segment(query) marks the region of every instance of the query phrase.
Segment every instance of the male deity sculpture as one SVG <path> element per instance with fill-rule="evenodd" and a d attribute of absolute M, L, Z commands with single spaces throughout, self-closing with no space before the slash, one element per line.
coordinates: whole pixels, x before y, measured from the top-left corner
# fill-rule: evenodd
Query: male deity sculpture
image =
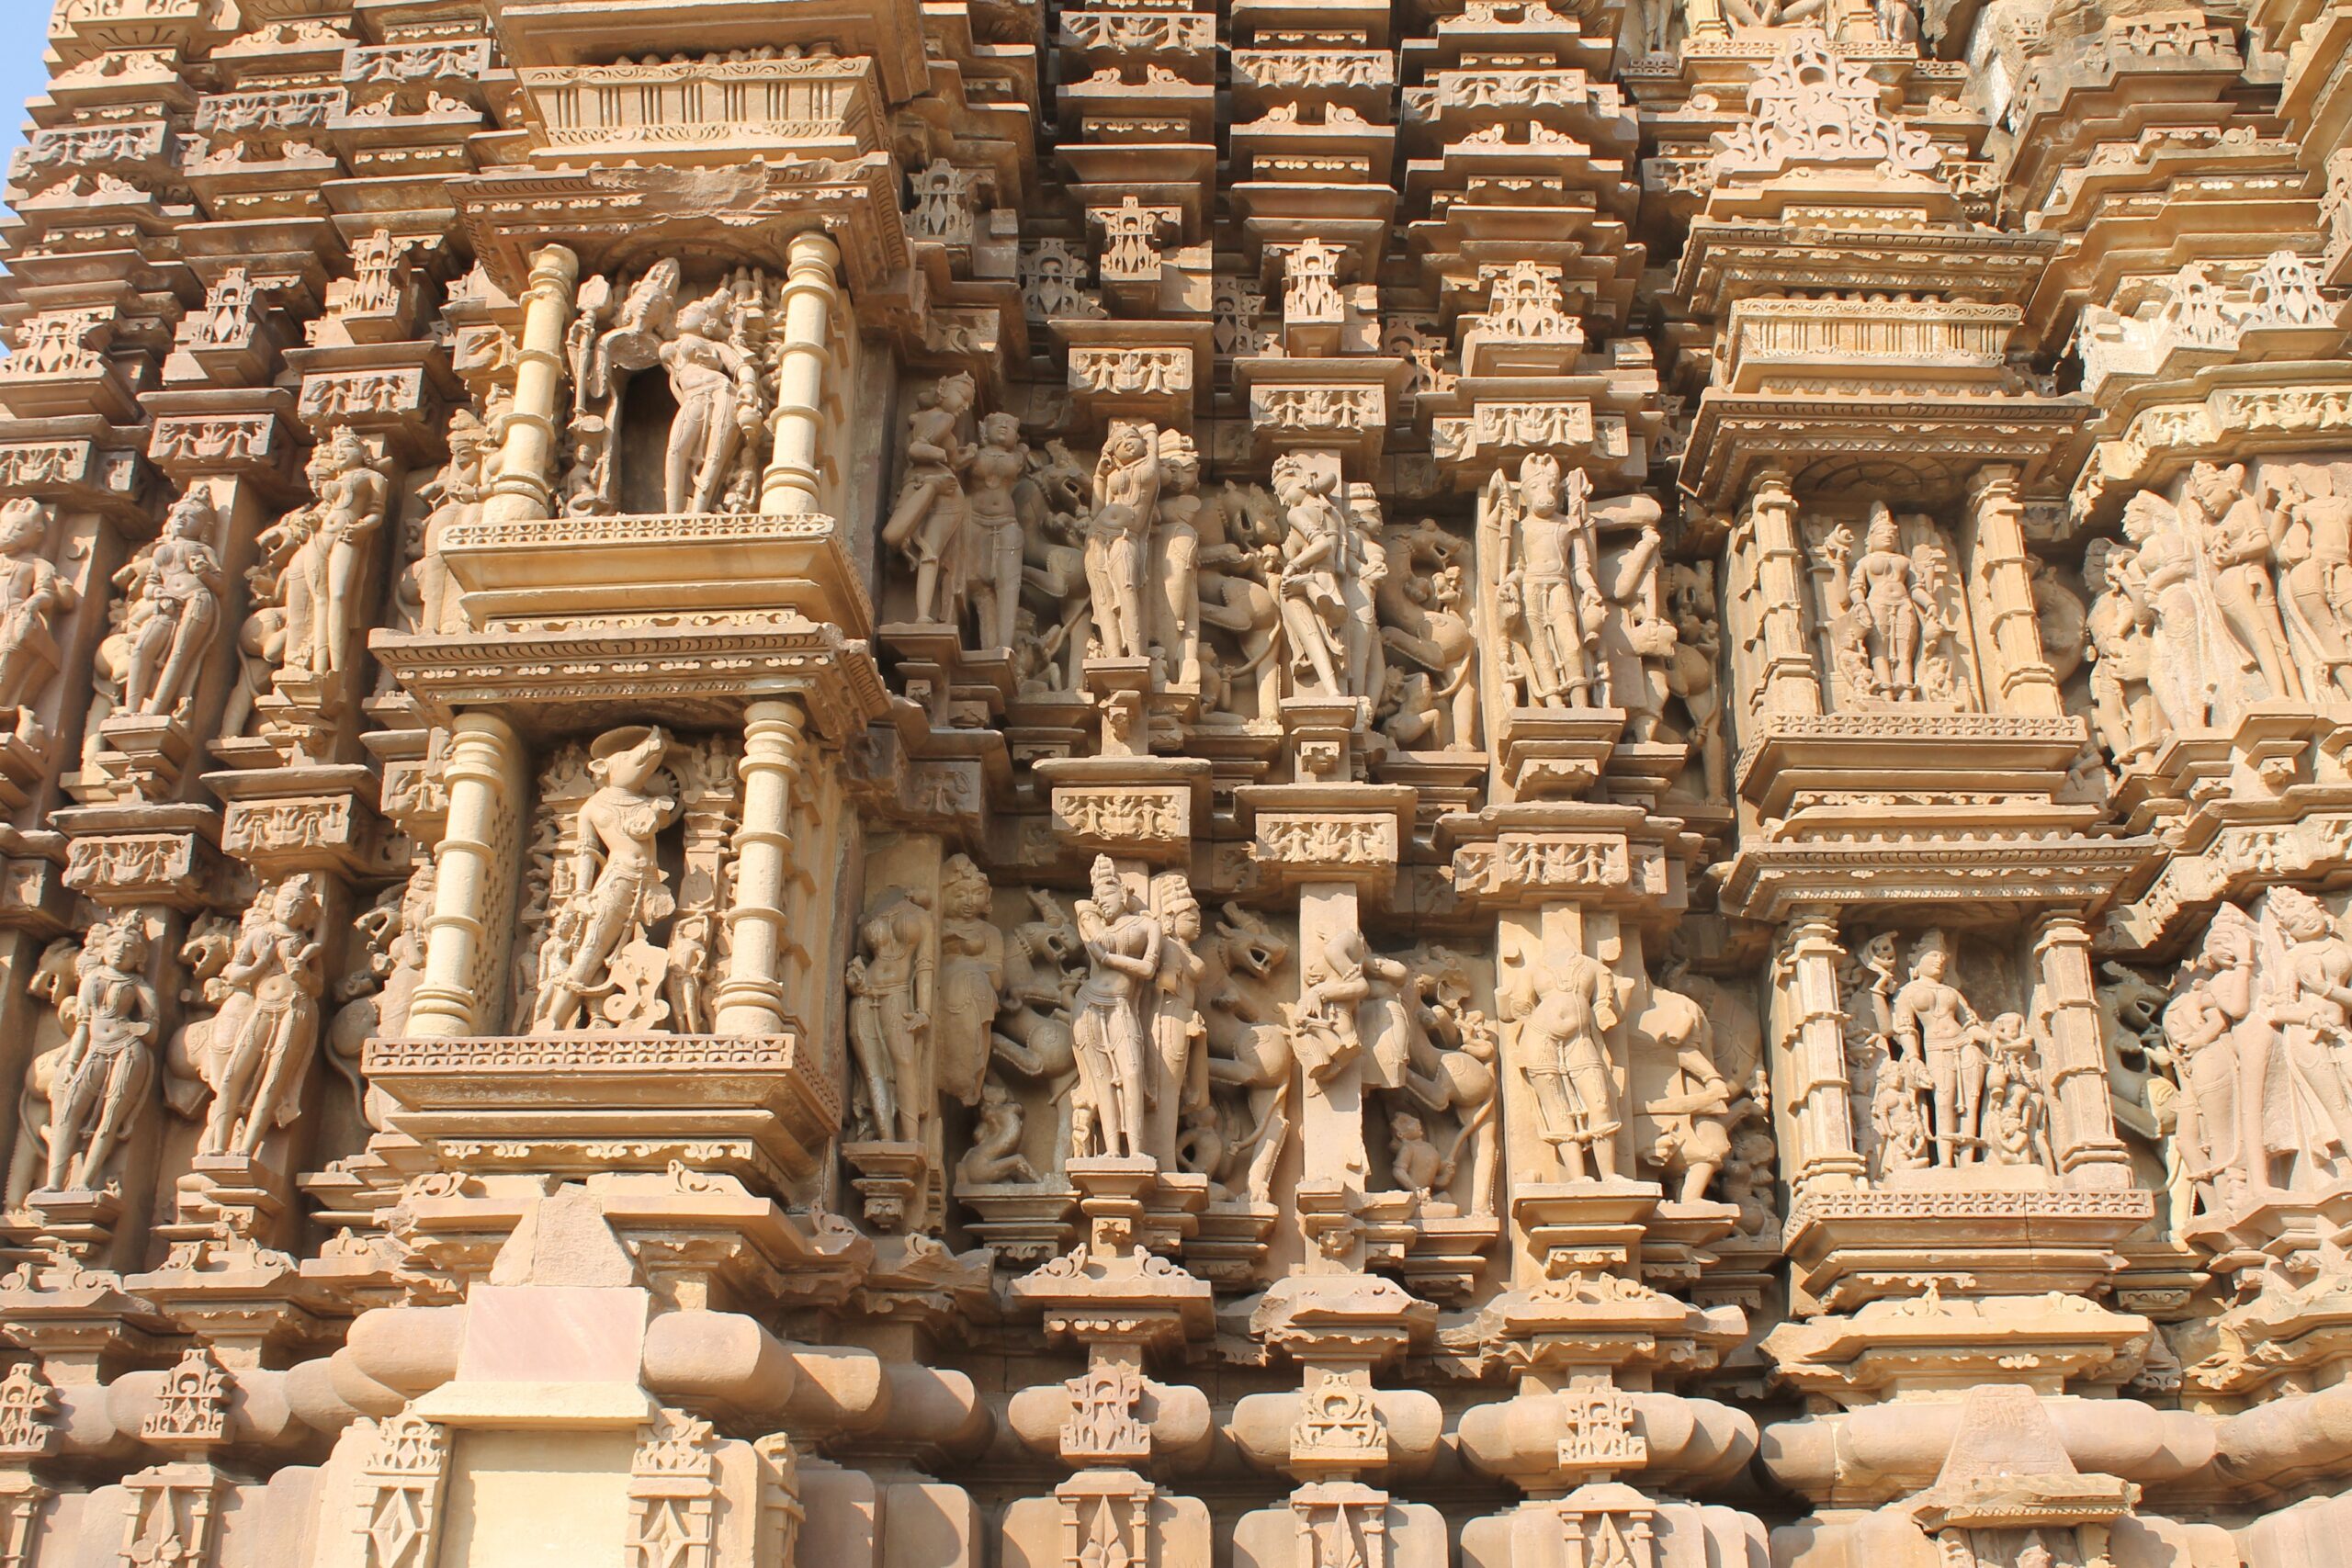
<path fill-rule="evenodd" d="M 1910 978 L 1894 994 L 1891 1017 L 1890 1041 L 1906 1061 L 1923 1064 L 1928 1082 L 1933 1118 L 1933 1144 L 1936 1164 L 1948 1168 L 1975 1162 L 1982 1149 L 1980 1123 L 1987 1067 L 1986 1030 L 1965 997 L 1948 979 L 1951 955 L 1948 939 L 1940 931 L 1930 930 L 1914 946 Z"/>
<path fill-rule="evenodd" d="M 72 611 L 79 601 L 79 592 L 43 555 L 52 514 L 49 505 L 19 496 L 0 506 L 0 714 L 24 710 L 56 671 L 60 655 L 52 629 L 56 616 Z"/>
<path fill-rule="evenodd" d="M 136 912 L 94 927 L 86 939 L 76 991 L 74 1023 L 54 1068 L 50 1089 L 49 1150 L 44 1187 L 58 1190 L 86 1190 L 106 1179 L 112 1161 L 145 1108 L 155 1067 L 154 1043 L 161 1019 L 157 995 L 143 975 L 148 945 Z"/>
<path fill-rule="evenodd" d="M 732 501 L 748 435 L 763 427 L 768 397 L 754 339 L 759 284 L 742 272 L 702 299 L 680 304 L 684 270 L 674 259 L 655 261 L 614 308 L 612 281 L 599 276 L 581 286 L 578 314 L 565 344 L 576 390 L 571 433 L 576 461 L 564 487 L 569 512 L 610 512 L 618 499 L 625 385 L 631 375 L 659 367 L 666 375 L 675 411 L 662 443 L 661 505 L 671 513 L 707 513 Z"/>
<path fill-rule="evenodd" d="M 1556 458 L 1540 451 L 1521 460 L 1515 494 L 1501 474 L 1495 476 L 1491 505 L 1501 513 L 1510 566 L 1504 587 L 1506 629 L 1523 646 L 1528 705 L 1551 708 L 1593 707 L 1607 701 L 1593 646 L 1607 615 L 1597 573 L 1598 543 L 1589 509 L 1589 479 L 1580 468 L 1564 474 Z"/>
<path fill-rule="evenodd" d="M 1605 1181 L 1617 1177 L 1616 1137 L 1623 1123 L 1605 1035 L 1620 1024 L 1616 976 L 1609 961 L 1577 951 L 1544 971 L 1522 974 L 1510 1007 L 1521 1020 L 1517 1054 L 1522 1075 L 1533 1089 L 1543 1138 L 1557 1151 L 1566 1180 L 1588 1180 L 1588 1158 L 1593 1177 Z"/>
<path fill-rule="evenodd" d="M 1911 557 L 1902 549 L 1899 528 L 1887 503 L 1872 502 L 1862 553 L 1851 565 L 1848 605 L 1859 621 L 1875 694 L 1894 702 L 1918 701 L 1923 696 L 1920 664 L 1928 644 L 1948 632 L 1941 609 L 1918 576 Z"/>
<path fill-rule="evenodd" d="M 413 585 L 411 591 L 419 630 L 428 635 L 452 629 L 451 581 L 442 555 L 442 541 L 451 528 L 478 517 L 486 483 L 486 468 L 493 451 L 488 429 L 469 410 L 458 410 L 452 417 L 447 437 L 450 451 L 449 460 L 420 494 L 430 508 L 417 543 L 418 556 L 412 569 Z"/>
<path fill-rule="evenodd" d="M 181 497 L 170 510 L 163 536 L 152 550 L 118 572 L 115 581 L 132 600 L 127 628 L 129 645 L 119 711 L 141 716 L 173 716 L 191 698 L 203 655 L 221 620 L 227 578 L 211 540 L 218 520 L 209 494 L 198 489 Z"/>
<path fill-rule="evenodd" d="M 659 994 L 667 955 L 646 941 L 646 929 L 666 917 L 675 906 L 657 858 L 655 836 L 677 816 L 675 798 L 652 793 L 650 786 L 667 754 L 669 739 L 660 727 L 627 726 L 605 733 L 590 748 L 590 771 L 597 784 L 575 816 L 570 890 L 549 915 L 550 946 L 542 962 L 534 1027 L 543 1033 L 572 1029 L 592 999 L 600 1001 L 604 1022 L 623 1026 L 658 1024 L 668 1010 Z"/>

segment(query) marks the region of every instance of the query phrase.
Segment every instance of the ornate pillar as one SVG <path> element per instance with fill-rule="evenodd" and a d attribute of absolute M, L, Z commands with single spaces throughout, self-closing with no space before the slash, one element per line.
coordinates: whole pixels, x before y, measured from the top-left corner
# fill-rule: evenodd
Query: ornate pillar
<path fill-rule="evenodd" d="M 832 313 L 840 293 L 835 271 L 840 253 L 832 241 L 819 231 L 797 235 L 790 243 L 785 293 L 784 348 L 774 423 L 773 456 L 763 476 L 760 508 L 763 514 L 797 514 L 820 510 L 821 474 L 818 453 Z"/>
<path fill-rule="evenodd" d="M 741 825 L 737 834 L 733 906 L 728 913 L 731 940 L 727 973 L 715 997 L 714 1029 L 720 1035 L 770 1035 L 782 1032 L 786 1021 L 779 967 L 785 935 L 786 878 L 790 873 L 794 784 L 803 766 L 806 716 L 797 699 L 778 698 L 752 703 L 747 713 L 745 749 L 739 771 L 744 786 Z"/>
<path fill-rule="evenodd" d="M 1972 528 L 1970 558 L 1980 625 L 1984 626 L 1988 701 L 1997 713 L 2053 718 L 2064 715 L 2064 701 L 2041 646 L 2015 467 L 1994 465 L 1978 469 L 1970 479 L 1967 495 Z"/>
<path fill-rule="evenodd" d="M 1771 1022 L 1777 1093 L 1794 1126 L 1783 1130 L 1784 1165 L 1792 1190 L 1812 1187 L 1834 1190 L 1851 1190 L 1864 1175 L 1864 1162 L 1856 1148 L 1838 986 L 1838 964 L 1844 956 L 1837 918 L 1826 912 L 1807 912 L 1784 925 L 1776 963 L 1776 1003 Z"/>
<path fill-rule="evenodd" d="M 579 267 L 577 254 L 561 245 L 548 245 L 535 254 L 526 297 L 523 333 L 517 347 L 514 394 L 503 434 L 499 474 L 483 506 L 485 521 L 510 522 L 549 517 L 553 509 L 552 473 L 561 385 L 565 372 L 563 348 L 573 310 Z"/>
<path fill-rule="evenodd" d="M 1768 714 L 1810 716 L 1823 712 L 1819 671 L 1804 629 L 1805 558 L 1796 529 L 1796 502 L 1787 473 L 1770 468 L 1759 476 L 1750 494 L 1742 530 L 1758 561 L 1760 626 L 1765 651 L 1762 709 Z"/>
<path fill-rule="evenodd" d="M 435 852 L 435 905 L 426 924 L 424 971 L 412 999 L 407 1033 L 419 1038 L 458 1038 L 478 1032 L 484 1022 L 480 999 L 498 996 L 504 964 L 527 784 L 519 739 L 504 720 L 488 713 L 467 713 L 456 719 L 444 770 L 449 802 L 446 833 Z"/>
<path fill-rule="evenodd" d="M 2097 1001 L 2091 961 L 2091 937 L 2082 915 L 2071 910 L 2041 914 L 2031 928 L 2034 959 L 2040 973 L 2048 1019 L 2045 1074 L 2052 1108 L 2052 1144 L 2065 1187 L 2076 1189 L 2120 1190 L 2133 1185 L 2130 1156 L 2114 1130 L 2102 1041 L 2102 1019 Z"/>

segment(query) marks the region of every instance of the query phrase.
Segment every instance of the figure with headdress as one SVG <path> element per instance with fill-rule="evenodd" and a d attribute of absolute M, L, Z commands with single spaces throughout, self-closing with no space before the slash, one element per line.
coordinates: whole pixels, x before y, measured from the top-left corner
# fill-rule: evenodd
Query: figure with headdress
<path fill-rule="evenodd" d="M 1132 660 L 1148 657 L 1145 574 L 1161 482 L 1155 428 L 1146 422 L 1115 422 L 1094 468 L 1091 513 L 1085 527 L 1085 566 L 1091 598 L 1093 628 L 1101 658 Z"/>
<path fill-rule="evenodd" d="M 976 400 L 977 385 L 967 372 L 944 377 L 918 399 L 918 408 L 909 422 L 906 475 L 881 536 L 884 546 L 903 552 L 917 572 L 911 620 L 919 624 L 951 623 L 961 589 L 961 536 L 967 512 L 963 479 L 977 453 L 962 438 L 962 421 Z"/>
<path fill-rule="evenodd" d="M 1894 995 L 1890 1035 L 1903 1055 L 1923 1063 L 1930 1087 L 1937 1164 L 1946 1167 L 1975 1162 L 1981 1151 L 1981 1110 L 1988 1062 L 1984 1024 L 1962 993 L 1948 980 L 1951 951 L 1943 931 L 1930 930 L 1914 946 L 1910 976 Z"/>
<path fill-rule="evenodd" d="M 674 797 L 653 794 L 650 787 L 666 757 L 670 739 L 660 727 L 625 726 L 600 736 L 590 747 L 590 771 L 598 784 L 576 812 L 569 894 L 551 916 L 550 925 L 563 934 L 556 962 L 543 964 L 535 1026 L 543 1032 L 571 1029 L 592 998 L 609 997 L 634 976 L 616 975 L 615 960 L 627 945 L 645 942 L 646 930 L 667 916 L 674 905 L 657 859 L 655 838 L 678 814 Z M 658 1022 L 668 1006 L 655 996 L 629 998 L 623 1010 L 636 1023 Z M 646 980 L 657 991 L 667 960 L 661 949 L 651 949 L 657 961 Z"/>
<path fill-rule="evenodd" d="M 1921 697 L 1920 661 L 1927 643 L 1944 632 L 1941 610 L 1917 575 L 1912 558 L 1902 549 L 1900 528 L 1885 502 L 1873 502 L 1871 508 L 1863 553 L 1851 565 L 1848 607 L 1857 615 L 1874 693 L 1894 702 L 1917 701 Z"/>
<path fill-rule="evenodd" d="M 2346 1081 L 2345 1058 L 2352 1054 L 2352 945 L 2338 931 L 2326 908 L 2302 889 L 2282 885 L 2269 889 L 2263 930 L 2267 951 L 2261 969 L 2266 1013 L 2276 1036 L 2262 1066 L 2258 1110 L 2265 1150 L 2281 1171 L 2272 1174 L 2276 1186 L 2294 1187 L 2300 1175 L 2337 1172 L 2352 1156 L 2352 1086 Z"/>
<path fill-rule="evenodd" d="M 88 1188 L 106 1179 L 108 1166 L 144 1108 L 155 1065 L 153 1045 L 161 1020 L 157 994 L 143 974 L 148 945 L 136 910 L 91 929 L 78 970 L 74 1024 L 51 1077 L 46 1188 L 62 1190 Z"/>
<path fill-rule="evenodd" d="M 1163 1169 L 1176 1169 L 1181 1114 L 1205 1103 L 1209 1093 L 1204 1024 L 1197 1000 L 1206 963 L 1194 949 L 1203 935 L 1202 911 L 1183 874 L 1171 872 L 1155 880 L 1153 893 L 1161 936 L 1151 1000 L 1150 1026 L 1153 1048 L 1154 1093 L 1150 1096 L 1146 1149 L 1160 1160 Z"/>
<path fill-rule="evenodd" d="M 255 917 L 245 923 L 227 964 L 206 990 L 224 1004 L 219 1018 L 233 1021 L 232 1031 L 215 1036 L 214 1049 L 197 1066 L 212 1093 L 211 1107 L 198 1142 L 199 1154 L 253 1156 L 271 1129 L 291 1124 L 300 1115 L 301 1089 L 317 1045 L 324 979 L 319 965 L 323 948 L 316 930 L 321 908 L 310 875 L 299 874 L 284 880 L 255 905 Z M 246 1004 L 232 1010 L 225 1001 L 233 993 Z"/>
<path fill-rule="evenodd" d="M 1607 699 L 1592 646 L 1603 626 L 1606 611 L 1597 574 L 1597 544 L 1589 508 L 1589 479 L 1581 468 L 1563 472 L 1556 457 L 1539 451 L 1521 460 L 1515 492 L 1498 472 L 1493 504 L 1509 513 L 1505 525 L 1516 537 L 1508 541 L 1511 591 L 1523 628 L 1528 705 L 1554 708 L 1592 707 Z"/>
<path fill-rule="evenodd" d="M 935 969 L 934 919 L 927 895 L 892 888 L 866 914 L 859 925 L 859 954 L 849 965 L 846 987 L 850 998 L 850 1033 L 876 1138 L 928 1145 L 936 1109 L 935 1077 L 931 1059 Z"/>
<path fill-rule="evenodd" d="M 1077 924 L 1088 964 L 1088 976 L 1077 995 L 1072 1032 L 1078 1062 L 1084 1127 L 1074 1134 L 1074 1148 L 1085 1148 L 1090 1131 L 1107 1156 L 1129 1157 L 1149 1154 L 1145 1136 L 1146 1109 L 1151 1090 L 1143 1018 L 1144 988 L 1157 981 L 1163 935 L 1159 922 L 1138 903 L 1109 856 L 1097 856 L 1091 872 L 1091 897 L 1077 905 Z"/>
<path fill-rule="evenodd" d="M 758 372 L 752 356 L 734 342 L 736 301 L 723 287 L 709 297 L 687 304 L 677 312 L 673 333 L 658 351 L 677 405 L 665 449 L 664 496 L 666 509 L 673 513 L 709 513 L 722 502 L 741 446 L 749 433 L 762 428 L 763 397 Z"/>
<path fill-rule="evenodd" d="M 1030 450 L 1020 439 L 1018 417 L 1004 412 L 984 416 L 967 475 L 967 506 L 972 542 L 969 593 L 978 623 L 978 645 L 985 650 L 1015 646 L 1024 577 L 1025 539 L 1017 491 L 1028 475 Z"/>
<path fill-rule="evenodd" d="M 1284 509 L 1288 530 L 1283 542 L 1278 593 L 1289 646 L 1295 687 L 1311 673 L 1320 696 L 1340 697 L 1353 690 L 1353 672 L 1348 669 L 1344 631 L 1351 611 L 1341 581 L 1349 564 L 1350 524 L 1333 496 L 1337 476 L 1319 472 L 1295 457 L 1287 454 L 1276 460 L 1272 476 L 1276 495 Z"/>
<path fill-rule="evenodd" d="M 1190 435 L 1171 426 L 1158 434 L 1159 487 L 1151 542 L 1150 578 L 1157 590 L 1148 640 L 1164 680 L 1182 687 L 1198 687 L 1202 677 L 1200 649 L 1202 613 L 1199 566 L 1203 516 L 1210 505 L 1198 492 L 1200 460 Z"/>
<path fill-rule="evenodd" d="M 125 628 L 130 631 L 119 711 L 141 715 L 173 715 L 191 695 L 202 656 L 221 616 L 228 579 L 211 540 L 218 516 L 207 491 L 196 488 L 173 503 L 162 540 L 117 576 L 118 584 L 128 589 L 133 605 Z"/>
<path fill-rule="evenodd" d="M 288 676 L 324 677 L 344 667 L 351 626 L 351 604 L 363 560 L 363 546 L 383 524 L 389 501 L 389 482 L 362 440 L 349 427 L 338 427 L 313 455 L 306 471 L 315 498 L 263 534 L 261 543 L 277 564 L 279 590 L 285 612 L 285 644 L 280 666 Z"/>

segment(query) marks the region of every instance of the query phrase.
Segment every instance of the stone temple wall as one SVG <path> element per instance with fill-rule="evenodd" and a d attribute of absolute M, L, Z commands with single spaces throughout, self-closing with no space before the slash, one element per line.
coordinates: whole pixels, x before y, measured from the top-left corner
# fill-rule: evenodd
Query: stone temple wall
<path fill-rule="evenodd" d="M 2352 1529 L 2352 0 L 58 0 L 0 252 L 0 1568 L 2346 1568 Z"/>

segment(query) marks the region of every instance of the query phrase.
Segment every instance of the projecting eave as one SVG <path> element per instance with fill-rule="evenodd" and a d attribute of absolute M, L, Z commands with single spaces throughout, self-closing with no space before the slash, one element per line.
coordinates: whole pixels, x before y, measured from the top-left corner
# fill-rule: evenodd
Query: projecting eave
<path fill-rule="evenodd" d="M 1702 399 L 1681 465 L 1682 489 L 1704 508 L 1726 509 L 1739 502 L 1760 470 L 1786 471 L 1799 495 L 1838 491 L 1871 495 L 1916 505 L 1938 505 L 1956 498 L 1977 470 L 1995 464 L 2018 468 L 2022 496 L 2062 493 L 2089 449 L 2086 425 L 2096 411 L 2086 399 L 2019 394 L 1915 398 L 1880 386 L 1859 389 L 1826 385 L 1804 395 L 1736 395 L 1712 389 Z"/>

